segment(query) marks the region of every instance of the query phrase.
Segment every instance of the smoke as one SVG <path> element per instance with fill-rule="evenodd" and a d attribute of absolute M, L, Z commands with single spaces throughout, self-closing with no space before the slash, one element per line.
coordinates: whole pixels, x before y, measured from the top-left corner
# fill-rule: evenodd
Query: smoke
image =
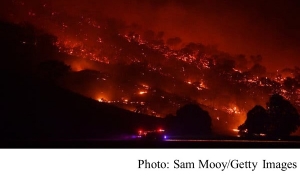
<path fill-rule="evenodd" d="M 2 2 L 1 11 L 1 15 L 14 19 L 20 19 L 34 21 L 32 15 L 33 13 L 37 20 L 41 14 L 49 13 L 62 12 L 66 14 L 68 18 L 81 16 L 88 17 L 97 20 L 105 18 L 113 18 L 124 22 L 126 26 L 141 34 L 147 30 L 152 30 L 155 32 L 164 31 L 164 42 L 171 38 L 178 37 L 182 40 L 182 45 L 192 42 L 200 42 L 206 45 L 217 45 L 220 50 L 228 52 L 232 54 L 243 54 L 249 57 L 252 55 L 262 55 L 264 58 L 264 66 L 271 70 L 275 70 L 299 65 L 300 51 L 300 37 L 299 35 L 300 25 L 298 18 L 299 6 L 297 1 L 261 1 L 257 0 L 251 1 L 242 0 L 229 2 L 225 1 L 208 1 L 204 0 L 200 1 L 158 0 L 148 0 L 144 1 L 132 0 L 116 0 L 112 1 L 104 0 L 89 0 L 85 1 L 77 0 L 70 1 L 50 0 L 37 1 L 33 0 L 26 1 L 20 0 L 11 0 L 13 1 Z M 38 24 L 42 27 L 49 26 L 40 19 Z M 48 12 L 44 9 L 52 10 Z"/>

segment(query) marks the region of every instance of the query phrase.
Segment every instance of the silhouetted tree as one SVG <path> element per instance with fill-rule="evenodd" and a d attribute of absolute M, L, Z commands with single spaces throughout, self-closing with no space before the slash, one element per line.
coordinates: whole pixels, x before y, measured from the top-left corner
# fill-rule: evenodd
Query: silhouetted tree
<path fill-rule="evenodd" d="M 154 40 L 155 38 L 155 32 L 151 30 L 148 30 L 144 32 L 144 36 L 143 37 L 146 41 L 150 42 Z"/>
<path fill-rule="evenodd" d="M 254 56 L 256 55 L 251 55 L 250 58 L 254 65 L 255 64 L 260 64 L 262 61 L 262 57 L 263 56 L 259 55 Z"/>
<path fill-rule="evenodd" d="M 225 59 L 219 59 L 217 65 L 215 67 L 216 71 L 219 72 L 225 73 L 226 72 L 232 72 L 233 68 L 235 68 L 235 61 L 231 59 L 223 58 Z"/>
<path fill-rule="evenodd" d="M 266 132 L 266 129 L 268 121 L 268 117 L 267 110 L 262 107 L 262 106 L 257 105 L 247 113 L 247 118 L 244 124 L 240 125 L 238 129 L 243 133 L 247 133 L 250 135 L 264 133 Z"/>
<path fill-rule="evenodd" d="M 266 67 L 263 66 L 259 64 L 254 64 L 249 71 L 249 73 L 255 76 L 259 76 L 260 77 L 265 75 L 267 71 L 266 72 Z"/>
<path fill-rule="evenodd" d="M 299 115 L 296 109 L 288 100 L 284 99 L 281 95 L 276 94 L 271 96 L 267 105 L 267 110 L 260 106 L 256 106 L 248 112 L 247 117 L 245 123 L 239 126 L 240 133 L 244 133 L 250 136 L 254 134 L 264 133 L 272 137 L 284 137 L 289 136 L 292 132 L 296 131 L 300 124 Z"/>
<path fill-rule="evenodd" d="M 248 62 L 245 55 L 241 54 L 237 56 L 236 61 L 236 68 L 241 69 L 239 70 L 243 71 L 247 70 L 247 66 Z"/>
<path fill-rule="evenodd" d="M 157 33 L 156 38 L 156 39 L 161 40 L 163 39 L 164 33 L 165 32 L 161 31 Z"/>
<path fill-rule="evenodd" d="M 179 109 L 176 113 L 176 119 L 175 123 L 173 127 L 174 128 L 173 132 L 177 134 L 186 135 L 207 135 L 211 134 L 211 126 L 212 120 L 208 112 L 203 110 L 198 104 L 187 104 Z"/>
<path fill-rule="evenodd" d="M 281 95 L 276 94 L 272 96 L 267 104 L 268 109 L 267 110 L 268 113 L 270 118 L 270 124 L 267 131 L 269 135 L 278 137 L 287 136 L 291 134 L 292 132 L 296 131 L 298 127 L 300 124 L 299 115 L 296 109 L 288 100 L 284 99 Z"/>
<path fill-rule="evenodd" d="M 168 43 L 166 44 L 172 47 L 174 47 L 178 45 L 182 42 L 181 38 L 177 37 L 173 37 L 175 38 L 169 38 L 166 43 Z"/>

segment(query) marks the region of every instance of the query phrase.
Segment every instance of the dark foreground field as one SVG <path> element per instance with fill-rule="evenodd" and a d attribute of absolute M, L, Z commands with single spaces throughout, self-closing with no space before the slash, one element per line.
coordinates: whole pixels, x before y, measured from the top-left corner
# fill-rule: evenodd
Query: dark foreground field
<path fill-rule="evenodd" d="M 8 141 L 0 142 L 2 148 L 137 148 L 135 149 L 142 148 L 300 148 L 300 141 L 290 140 L 253 140 L 174 140 L 154 141 L 132 140 L 67 140 L 63 141 Z"/>

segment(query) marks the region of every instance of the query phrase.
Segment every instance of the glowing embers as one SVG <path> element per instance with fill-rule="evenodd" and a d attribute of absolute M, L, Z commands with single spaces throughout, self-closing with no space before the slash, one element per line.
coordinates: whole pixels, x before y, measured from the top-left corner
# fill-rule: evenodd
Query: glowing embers
<path fill-rule="evenodd" d="M 142 84 L 142 87 L 147 90 L 149 89 L 149 86 L 144 84 Z"/>
<path fill-rule="evenodd" d="M 237 72 L 242 73 L 242 71 L 237 69 L 233 68 L 233 71 Z"/>
<path fill-rule="evenodd" d="M 202 82 L 192 82 L 191 80 L 188 80 L 184 82 L 188 84 L 189 85 L 191 85 L 196 86 L 194 87 L 198 89 L 196 90 L 200 90 L 199 91 L 204 89 L 208 89 L 208 87 Z M 202 79 L 201 81 L 203 81 Z"/>
<path fill-rule="evenodd" d="M 106 98 L 101 98 L 97 100 L 99 101 L 98 102 L 112 103 L 113 102 L 105 99 Z"/>
<path fill-rule="evenodd" d="M 232 129 L 232 131 L 236 132 L 240 132 L 239 131 L 238 129 Z"/>
<path fill-rule="evenodd" d="M 230 114 L 241 114 L 241 113 L 238 109 L 237 107 L 230 108 L 224 107 L 223 106 L 222 110 Z"/>
<path fill-rule="evenodd" d="M 147 91 L 141 91 L 140 90 L 139 95 L 142 95 L 147 94 Z"/>
<path fill-rule="evenodd" d="M 100 62 L 108 64 L 110 63 L 109 58 L 105 56 L 101 56 L 101 49 L 92 49 L 87 46 L 83 45 L 85 44 L 80 41 L 70 40 L 64 40 L 60 39 L 60 40 L 55 43 L 55 44 L 58 48 L 60 52 L 63 52 L 70 55 L 86 59 Z"/>

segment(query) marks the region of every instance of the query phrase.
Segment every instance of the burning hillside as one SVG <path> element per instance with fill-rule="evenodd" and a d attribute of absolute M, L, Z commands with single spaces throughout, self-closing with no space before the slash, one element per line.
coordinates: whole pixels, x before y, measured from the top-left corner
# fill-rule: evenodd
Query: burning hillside
<path fill-rule="evenodd" d="M 231 130 L 244 122 L 247 111 L 257 104 L 265 105 L 270 95 L 278 92 L 300 109 L 300 69 L 296 68 L 270 73 L 261 64 L 261 56 L 255 56 L 247 57 L 243 55 L 233 55 L 223 52 L 212 46 L 207 46 L 200 43 L 193 43 L 183 44 L 178 36 L 166 40 L 163 32 L 155 32 L 150 30 L 142 31 L 138 25 L 129 25 L 121 21 L 102 17 L 94 18 L 84 14 L 70 17 L 62 11 L 57 10 L 48 3 L 40 4 L 36 7 L 32 7 L 21 1 L 12 1 L 12 13 L 5 17 L 14 22 L 28 21 L 36 26 L 44 29 L 58 38 L 55 44 L 61 53 L 67 54 L 73 57 L 63 60 L 75 70 L 60 81 L 61 85 L 81 94 L 99 101 L 113 104 L 131 111 L 159 117 L 164 117 L 169 114 L 173 114 L 182 106 L 190 102 L 198 102 L 209 112 L 214 121 L 216 129 Z"/>

